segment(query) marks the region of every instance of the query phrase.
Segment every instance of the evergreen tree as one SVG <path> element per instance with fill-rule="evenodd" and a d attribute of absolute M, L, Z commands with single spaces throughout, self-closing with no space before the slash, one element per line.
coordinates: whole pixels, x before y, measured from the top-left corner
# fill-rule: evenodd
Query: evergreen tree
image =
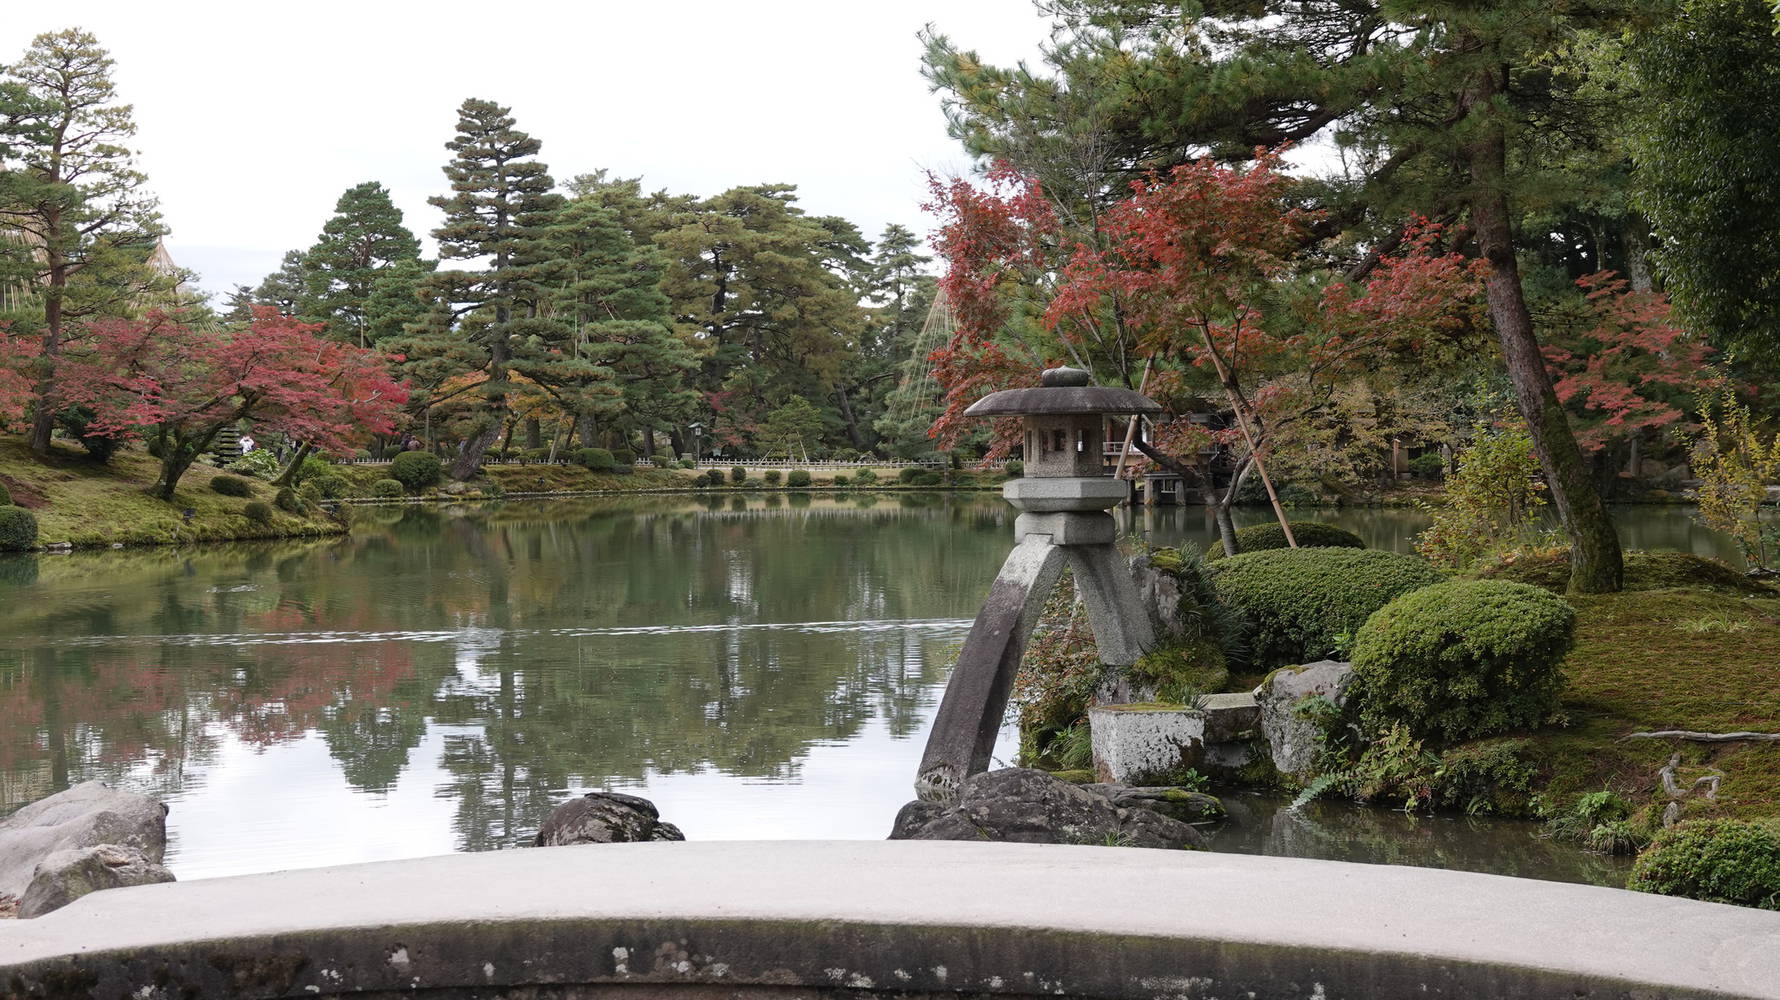
<path fill-rule="evenodd" d="M 368 182 L 349 188 L 337 201 L 334 216 L 325 223 L 320 237 L 304 256 L 309 294 L 315 301 L 317 315 L 328 323 L 330 335 L 365 347 L 369 338 L 366 310 L 380 273 L 400 263 L 419 260 L 419 242 L 403 224 L 403 216 L 381 184 Z"/>
<path fill-rule="evenodd" d="M 0 132 L 11 152 L 0 207 L 0 226 L 24 235 L 23 241 L 0 241 L 7 268 L 41 287 L 42 343 L 30 445 L 39 455 L 47 453 L 59 405 L 57 368 L 70 320 L 127 310 L 148 288 L 173 285 L 146 264 L 163 230 L 153 199 L 127 145 L 136 133 L 131 106 L 117 103 L 110 57 L 90 32 L 73 29 L 38 35 L 20 61 L 6 68 L 7 92 L 0 96 Z"/>
<path fill-rule="evenodd" d="M 517 369 L 557 368 L 547 358 L 552 331 L 538 308 L 541 283 L 549 275 L 549 262 L 536 245 L 540 229 L 560 202 L 545 164 L 535 159 L 542 143 L 516 127 L 509 109 L 474 97 L 460 105 L 456 136 L 445 145 L 454 155 L 444 169 L 453 193 L 428 199 L 445 213 L 446 223 L 433 231 L 443 259 L 483 262 L 481 267 L 436 272 L 431 280 L 440 297 L 450 302 L 456 331 L 464 338 L 483 378 L 479 386 L 480 411 L 450 470 L 451 477 L 462 481 L 475 474 L 484 453 L 504 430 L 515 388 L 512 377 Z"/>
<path fill-rule="evenodd" d="M 308 319 L 313 315 L 315 303 L 309 291 L 311 284 L 311 272 L 303 251 L 291 250 L 282 255 L 280 269 L 267 275 L 250 294 L 252 304 L 274 307 L 282 315 Z"/>

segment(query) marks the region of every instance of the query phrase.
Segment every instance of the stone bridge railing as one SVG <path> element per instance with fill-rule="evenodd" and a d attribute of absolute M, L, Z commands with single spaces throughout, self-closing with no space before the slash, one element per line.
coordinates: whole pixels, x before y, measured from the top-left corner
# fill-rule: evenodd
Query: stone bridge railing
<path fill-rule="evenodd" d="M 559 997 L 1051 996 L 1125 998 L 1780 997 L 1780 914 L 1599 888 L 1416 868 L 1151 850 L 941 842 L 720 843 L 590 845 L 453 856 L 105 891 L 36 920 L 0 925 L 0 996 L 133 998 L 366 996 Z"/>

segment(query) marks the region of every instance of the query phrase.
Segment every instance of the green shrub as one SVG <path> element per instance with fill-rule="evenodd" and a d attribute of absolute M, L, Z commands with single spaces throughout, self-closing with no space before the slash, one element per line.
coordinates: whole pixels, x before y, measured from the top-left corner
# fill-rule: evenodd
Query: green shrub
<path fill-rule="evenodd" d="M 705 476 L 708 483 L 712 486 L 719 486 L 723 484 L 725 480 L 724 473 L 719 469 L 713 468 L 706 471 Z"/>
<path fill-rule="evenodd" d="M 1449 745 L 1540 725 L 1555 712 L 1565 679 L 1561 663 L 1574 642 L 1575 613 L 1564 600 L 1536 587 L 1497 581 L 1453 581 L 1423 588 L 1398 597 L 1369 618 L 1356 634 L 1354 652 L 1355 681 L 1351 697 L 1364 727 L 1376 733 L 1400 722 L 1415 736 Z"/>
<path fill-rule="evenodd" d="M 1302 548 L 1325 547 L 1364 549 L 1366 544 L 1358 535 L 1341 528 L 1320 522 L 1311 521 L 1295 522 L 1291 526 L 1298 546 Z M 1249 552 L 1288 548 L 1283 530 L 1276 520 L 1243 527 L 1235 532 L 1240 552 Z M 1214 546 L 1205 558 L 1215 560 L 1223 557 L 1222 546 Z"/>
<path fill-rule="evenodd" d="M 240 498 L 252 496 L 251 485 L 244 479 L 238 476 L 222 474 L 214 477 L 210 483 L 210 488 L 215 492 L 221 495 Z"/>
<path fill-rule="evenodd" d="M 348 486 L 344 479 L 330 472 L 313 477 L 309 482 L 315 486 L 317 492 L 321 498 L 331 500 L 339 500 L 347 494 Z"/>
<path fill-rule="evenodd" d="M 307 508 L 318 505 L 324 497 L 318 483 L 312 480 L 303 483 L 297 490 L 299 497 Z"/>
<path fill-rule="evenodd" d="M 664 455 L 657 455 L 652 458 L 652 464 L 655 468 L 666 469 L 673 467 L 674 461 L 671 457 Z"/>
<path fill-rule="evenodd" d="M 832 484 L 837 487 L 847 487 L 850 483 L 849 478 L 843 474 L 836 474 L 832 480 Z"/>
<path fill-rule="evenodd" d="M 909 482 L 913 485 L 919 487 L 934 487 L 943 485 L 945 479 L 940 472 L 931 470 L 919 471 Z"/>
<path fill-rule="evenodd" d="M 636 456 L 634 452 L 628 449 L 617 449 L 612 452 L 616 466 L 634 467 L 636 460 Z"/>
<path fill-rule="evenodd" d="M 29 511 L 21 507 L 13 506 L 0 507 L 0 551 L 25 551 L 35 547 L 38 539 L 38 525 L 35 516 Z"/>
<path fill-rule="evenodd" d="M 3 482 L 0 482 L 0 507 L 13 506 L 13 500 L 9 490 Z"/>
<path fill-rule="evenodd" d="M 305 506 L 301 497 L 294 491 L 288 487 L 278 489 L 272 504 L 279 510 L 294 514 L 302 514 L 305 510 Z"/>
<path fill-rule="evenodd" d="M 1004 465 L 1004 472 L 1007 478 L 1021 478 L 1024 474 L 1024 464 L 1022 460 L 1009 460 Z"/>
<path fill-rule="evenodd" d="M 911 466 L 901 468 L 898 474 L 898 480 L 904 484 L 910 484 L 924 471 L 919 467 Z"/>
<path fill-rule="evenodd" d="M 690 470 L 695 468 L 695 462 L 690 458 L 681 458 L 678 463 L 679 467 L 684 470 Z"/>
<path fill-rule="evenodd" d="M 528 448 L 518 453 L 520 457 L 529 462 L 540 462 L 549 460 L 551 453 L 549 448 L 539 447 L 541 448 Z"/>
<path fill-rule="evenodd" d="M 809 471 L 800 469 L 790 471 L 787 476 L 787 485 L 794 488 L 807 487 L 811 485 L 811 475 Z"/>
<path fill-rule="evenodd" d="M 1251 667 L 1263 670 L 1320 659 L 1338 651 L 1373 613 L 1402 594 L 1443 581 L 1443 577 L 1432 565 L 1416 557 L 1378 550 L 1335 548 L 1299 548 L 1247 552 L 1212 563 L 1214 585 L 1220 601 L 1240 612 L 1245 617 Z"/>
<path fill-rule="evenodd" d="M 773 470 L 768 470 L 763 473 L 763 477 L 766 484 L 770 486 L 775 486 L 779 484 L 782 478 L 781 472 L 775 469 Z"/>
<path fill-rule="evenodd" d="M 412 451 L 398 454 L 389 467 L 390 478 L 400 482 L 407 491 L 413 493 L 438 484 L 443 477 L 443 468 L 438 458 L 428 452 Z"/>
<path fill-rule="evenodd" d="M 874 470 L 868 467 L 859 469 L 857 473 L 854 475 L 853 480 L 856 484 L 863 486 L 873 485 L 877 482 L 878 477 Z"/>
<path fill-rule="evenodd" d="M 1296 483 L 1287 483 L 1278 488 L 1276 492 L 1282 506 L 1296 507 L 1311 506 L 1319 506 L 1323 504 L 1322 496 L 1317 492 Z"/>
<path fill-rule="evenodd" d="M 1429 452 L 1417 456 L 1409 461 L 1408 466 L 1410 474 L 1423 478 L 1430 479 L 1439 478 L 1445 470 L 1445 461 L 1438 452 Z"/>
<path fill-rule="evenodd" d="M 248 503 L 244 509 L 244 513 L 249 521 L 259 525 L 269 525 L 273 519 L 273 508 L 265 502 L 256 500 Z"/>
<path fill-rule="evenodd" d="M 230 471 L 240 474 L 268 480 L 275 478 L 282 471 L 281 462 L 267 449 L 260 448 L 249 453 L 229 464 Z"/>
<path fill-rule="evenodd" d="M 731 481 L 738 484 L 745 482 L 748 476 L 748 471 L 745 467 L 736 466 L 731 468 L 729 474 Z"/>
<path fill-rule="evenodd" d="M 395 498 L 403 495 L 403 485 L 398 481 L 393 479 L 385 478 L 374 481 L 371 486 L 372 496 L 380 498 Z"/>
<path fill-rule="evenodd" d="M 604 472 L 612 470 L 616 464 L 614 453 L 606 449 L 600 448 L 582 448 L 575 452 L 574 457 L 575 463 L 591 471 L 598 472 Z"/>
<path fill-rule="evenodd" d="M 1634 890 L 1780 911 L 1780 827 L 1767 823 L 1716 819 L 1688 822 L 1661 832 L 1635 862 L 1627 887 Z"/>

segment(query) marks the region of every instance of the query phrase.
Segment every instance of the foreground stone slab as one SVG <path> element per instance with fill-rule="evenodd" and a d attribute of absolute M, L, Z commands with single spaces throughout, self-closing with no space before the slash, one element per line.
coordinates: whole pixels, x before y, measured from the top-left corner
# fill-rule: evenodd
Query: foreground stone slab
<path fill-rule="evenodd" d="M 43 918 L 0 927 L 0 988 L 14 995 L 121 997 L 331 996 L 354 992 L 431 992 L 435 996 L 861 996 L 863 991 L 925 995 L 1048 995 L 1126 998 L 1727 997 L 1780 998 L 1780 913 L 1571 885 L 1435 870 L 1187 852 L 948 842 L 774 842 L 597 845 L 464 855 L 122 889 L 91 895 Z"/>

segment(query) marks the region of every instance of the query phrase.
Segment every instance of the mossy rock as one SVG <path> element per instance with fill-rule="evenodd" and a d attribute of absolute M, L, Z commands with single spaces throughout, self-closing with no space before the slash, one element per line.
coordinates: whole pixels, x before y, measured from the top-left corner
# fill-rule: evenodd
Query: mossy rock
<path fill-rule="evenodd" d="M 1314 521 L 1294 521 L 1291 526 L 1298 548 L 1342 548 L 1363 549 L 1367 546 L 1358 535 L 1336 526 Z M 1240 553 L 1289 548 L 1284 531 L 1276 521 L 1243 527 L 1235 533 Z M 1213 545 L 1205 558 L 1213 560 L 1223 557 L 1222 545 Z"/>
<path fill-rule="evenodd" d="M 1170 646 L 1157 649 L 1141 657 L 1130 669 L 1134 676 L 1155 682 L 1158 696 L 1161 701 L 1183 702 L 1195 694 L 1222 691 L 1229 681 L 1230 673 L 1219 650 L 1191 646 Z"/>
<path fill-rule="evenodd" d="M 1677 588 L 1694 588 L 1759 596 L 1774 596 L 1775 591 L 1720 561 L 1688 553 L 1669 551 L 1628 551 L 1624 554 L 1625 570 L 1624 591 L 1644 591 Z M 1571 569 L 1568 550 L 1557 553 L 1523 556 L 1486 566 L 1477 572 L 1477 577 L 1527 584 L 1558 593 L 1567 590 Z"/>
<path fill-rule="evenodd" d="M 1097 779 L 1096 773 L 1090 770 L 1073 769 L 1050 772 L 1051 776 L 1074 784 L 1093 784 Z"/>

